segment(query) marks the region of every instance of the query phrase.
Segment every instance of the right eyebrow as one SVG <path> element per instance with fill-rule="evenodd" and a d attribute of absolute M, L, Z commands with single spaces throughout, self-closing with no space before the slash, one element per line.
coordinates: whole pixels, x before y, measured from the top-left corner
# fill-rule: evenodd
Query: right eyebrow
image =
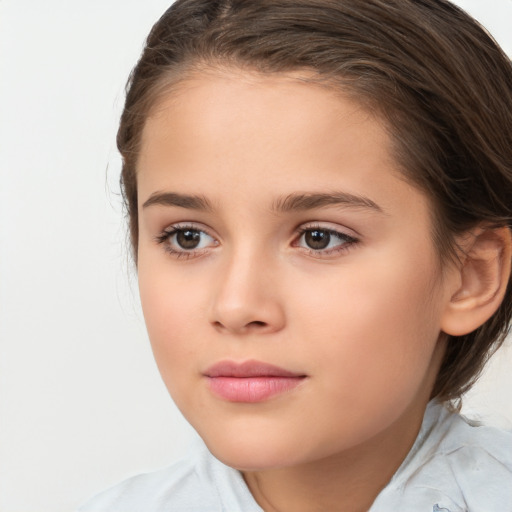
<path fill-rule="evenodd" d="M 153 205 L 174 206 L 188 209 L 192 209 L 204 211 L 212 211 L 212 205 L 205 196 L 182 194 L 171 192 L 154 192 L 143 204 L 143 209 Z"/>

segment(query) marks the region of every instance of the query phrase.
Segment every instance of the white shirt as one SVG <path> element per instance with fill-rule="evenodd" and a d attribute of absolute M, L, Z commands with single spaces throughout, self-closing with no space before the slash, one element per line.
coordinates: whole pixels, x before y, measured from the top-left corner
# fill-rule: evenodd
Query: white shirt
<path fill-rule="evenodd" d="M 411 450 L 389 483 L 379 494 L 369 512 L 512 512 L 512 434 L 491 427 L 470 425 L 461 415 L 450 412 L 440 403 L 432 401 L 427 408 L 420 432 Z M 186 458 L 165 469 L 133 477 L 102 493 L 80 508 L 78 512 L 263 512 L 252 496 L 240 472 L 221 463 L 201 444 Z"/>

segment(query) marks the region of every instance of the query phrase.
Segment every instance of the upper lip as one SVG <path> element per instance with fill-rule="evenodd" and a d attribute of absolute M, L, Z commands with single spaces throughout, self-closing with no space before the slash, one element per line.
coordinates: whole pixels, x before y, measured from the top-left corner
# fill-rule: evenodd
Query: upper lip
<path fill-rule="evenodd" d="M 227 361 L 221 361 L 210 366 L 203 374 L 208 377 L 230 377 L 239 378 L 262 377 L 287 377 L 292 378 L 303 377 L 306 375 L 289 371 L 274 365 L 263 362 L 252 360 L 243 362 Z"/>

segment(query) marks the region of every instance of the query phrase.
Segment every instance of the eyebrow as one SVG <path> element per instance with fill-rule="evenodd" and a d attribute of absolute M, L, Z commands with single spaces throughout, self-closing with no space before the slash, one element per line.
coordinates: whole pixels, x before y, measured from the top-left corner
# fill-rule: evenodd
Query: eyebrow
<path fill-rule="evenodd" d="M 379 205 L 369 198 L 344 192 L 334 192 L 332 193 L 305 193 L 291 194 L 285 197 L 276 200 L 273 205 L 272 210 L 279 212 L 303 211 L 313 209 L 339 205 L 348 207 L 369 209 L 381 213 L 385 213 Z"/>
<path fill-rule="evenodd" d="M 332 193 L 294 193 L 275 200 L 271 209 L 276 212 L 285 212 L 304 211 L 314 209 L 340 205 L 346 207 L 370 209 L 380 213 L 385 213 L 379 205 L 369 198 L 344 192 L 334 192 Z M 172 192 L 154 192 L 143 204 L 143 208 L 154 205 L 173 206 L 202 211 L 212 211 L 213 208 L 209 200 L 204 196 L 183 194 Z"/>
<path fill-rule="evenodd" d="M 203 211 L 207 211 L 213 209 L 211 204 L 206 197 L 197 195 L 190 195 L 171 192 L 154 192 L 143 204 L 143 209 L 152 205 L 175 206 L 189 209 L 193 209 Z"/>

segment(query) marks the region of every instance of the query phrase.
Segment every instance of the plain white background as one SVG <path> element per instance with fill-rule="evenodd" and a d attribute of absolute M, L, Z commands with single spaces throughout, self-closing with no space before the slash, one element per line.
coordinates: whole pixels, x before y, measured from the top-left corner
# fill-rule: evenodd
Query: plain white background
<path fill-rule="evenodd" d="M 0 484 L 0 512 L 68 512 L 92 494 L 128 476 L 165 465 L 183 454 L 194 434 L 170 402 L 153 361 L 138 303 L 136 277 L 129 260 L 118 183 L 120 160 L 115 149 L 116 125 L 123 101 L 123 86 L 152 24 L 169 5 L 169 0 L 91 0 L 87 2 L 65 0 L 4 0 L 0 2 Z M 506 375 L 512 359 L 509 342 L 466 402 L 466 411 L 501 426 L 512 427 L 512 377 Z M 481 20 L 512 55 L 512 0 L 459 0 L 460 4 Z"/>

